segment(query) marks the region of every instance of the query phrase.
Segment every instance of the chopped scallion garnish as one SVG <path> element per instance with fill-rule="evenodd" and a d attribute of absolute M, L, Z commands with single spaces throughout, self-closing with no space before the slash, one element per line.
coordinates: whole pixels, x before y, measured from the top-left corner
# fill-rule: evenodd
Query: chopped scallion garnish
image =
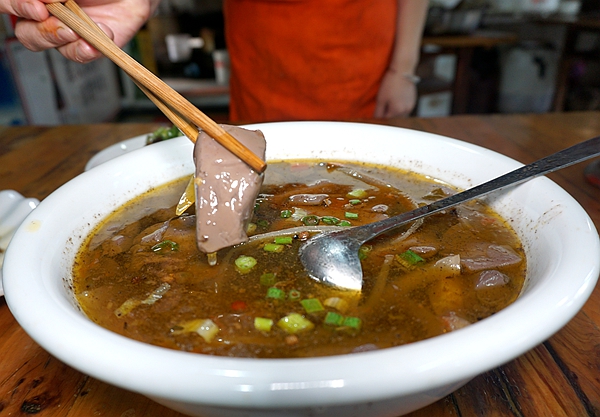
<path fill-rule="evenodd" d="M 343 324 L 344 320 L 344 318 L 341 314 L 329 311 L 326 315 L 324 321 L 325 324 L 328 325 L 339 326 Z"/>
<path fill-rule="evenodd" d="M 274 273 L 265 273 L 261 275 L 260 280 L 260 284 L 264 286 L 268 286 L 269 287 L 274 285 L 276 281 L 276 274 Z"/>
<path fill-rule="evenodd" d="M 268 318 L 256 317 L 254 320 L 254 325 L 255 329 L 260 330 L 258 331 L 269 332 L 271 329 L 273 324 L 273 320 Z"/>
<path fill-rule="evenodd" d="M 308 216 L 304 216 L 301 220 L 306 226 L 315 226 L 319 224 L 320 220 L 318 216 L 314 215 L 306 215 Z"/>
<path fill-rule="evenodd" d="M 356 317 L 346 317 L 343 322 L 343 326 L 345 326 L 358 330 L 360 330 L 362 323 L 361 319 Z"/>
<path fill-rule="evenodd" d="M 368 193 L 363 189 L 354 189 L 347 194 L 348 197 L 355 199 L 359 199 L 367 197 Z"/>
<path fill-rule="evenodd" d="M 275 243 L 266 243 L 263 248 L 265 252 L 282 252 L 284 248 L 284 245 L 279 244 Z"/>
<path fill-rule="evenodd" d="M 164 240 L 151 247 L 152 252 L 159 252 L 166 248 L 170 249 L 172 251 L 178 251 L 179 247 L 177 243 L 170 240 Z"/>
<path fill-rule="evenodd" d="M 338 217 L 328 216 L 323 216 L 322 218 L 321 216 L 321 221 L 326 224 L 331 225 L 336 225 L 340 223 L 340 219 L 336 218 Z"/>
<path fill-rule="evenodd" d="M 266 297 L 269 298 L 281 300 L 285 299 L 285 292 L 282 290 L 276 287 L 271 287 L 267 290 L 267 294 Z"/>
<path fill-rule="evenodd" d="M 292 212 L 291 210 L 285 209 L 280 212 L 280 217 L 283 218 L 290 218 L 292 216 Z"/>
<path fill-rule="evenodd" d="M 371 251 L 372 250 L 372 246 L 368 245 L 364 245 L 359 248 L 358 255 L 359 259 L 362 260 L 366 258 Z"/>
<path fill-rule="evenodd" d="M 241 255 L 234 262 L 237 270 L 241 273 L 244 274 L 248 273 L 257 263 L 257 260 L 251 256 Z"/>
<path fill-rule="evenodd" d="M 403 266 L 408 269 L 411 269 L 415 267 L 415 265 L 421 262 L 424 262 L 424 259 L 410 249 L 402 253 L 396 255 L 396 260 Z"/>
<path fill-rule="evenodd" d="M 319 300 L 315 298 L 311 298 L 309 299 L 304 299 L 300 302 L 304 308 L 307 313 L 313 313 L 325 310 L 323 306 Z"/>
<path fill-rule="evenodd" d="M 284 245 L 288 244 L 292 244 L 293 240 L 294 239 L 290 236 L 277 236 L 279 237 L 275 237 L 274 242 L 275 244 Z"/>
<path fill-rule="evenodd" d="M 341 220 L 339 224 L 337 225 L 342 226 L 350 226 L 352 225 L 351 222 L 350 222 L 346 220 Z"/>
<path fill-rule="evenodd" d="M 349 203 L 353 205 L 357 205 L 361 203 L 361 200 L 359 199 L 353 199 L 349 200 Z"/>
<path fill-rule="evenodd" d="M 301 295 L 300 291 L 296 290 L 297 289 L 293 289 L 288 292 L 288 299 L 291 300 L 296 300 L 300 299 Z"/>
<path fill-rule="evenodd" d="M 345 217 L 349 219 L 357 219 L 358 217 L 358 213 L 346 212 L 345 213 Z"/>
<path fill-rule="evenodd" d="M 288 333 L 293 334 L 304 331 L 312 329 L 314 325 L 311 321 L 307 319 L 303 316 L 297 313 L 290 313 L 290 314 L 280 319 L 276 325 Z"/>

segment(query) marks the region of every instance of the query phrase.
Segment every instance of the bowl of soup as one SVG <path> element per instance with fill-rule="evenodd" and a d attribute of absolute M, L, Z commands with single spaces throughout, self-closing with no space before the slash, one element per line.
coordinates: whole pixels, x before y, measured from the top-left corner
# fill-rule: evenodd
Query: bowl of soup
<path fill-rule="evenodd" d="M 195 249 L 193 208 L 181 214 L 173 213 L 194 169 L 191 143 L 185 138 L 176 138 L 123 155 L 78 176 L 51 194 L 31 213 L 17 231 L 7 251 L 3 272 L 6 301 L 18 322 L 33 339 L 58 359 L 90 376 L 143 395 L 183 413 L 198 416 L 284 415 L 289 416 L 396 416 L 421 408 L 451 393 L 477 375 L 504 364 L 544 341 L 568 322 L 586 302 L 598 278 L 600 245 L 593 223 L 576 201 L 548 178 L 538 178 L 381 236 L 360 248 L 365 280 L 361 292 L 325 287 L 305 275 L 295 256 L 300 244 L 315 233 L 377 221 L 475 185 L 519 167 L 520 163 L 490 150 L 442 136 L 398 128 L 357 123 L 287 122 L 245 126 L 265 133 L 269 168 L 247 224 L 248 242 L 218 251 L 212 261 Z"/>

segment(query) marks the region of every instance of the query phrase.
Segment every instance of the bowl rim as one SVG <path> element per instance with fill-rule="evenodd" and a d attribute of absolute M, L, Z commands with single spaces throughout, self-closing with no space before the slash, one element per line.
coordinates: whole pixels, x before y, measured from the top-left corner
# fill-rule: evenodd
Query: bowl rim
<path fill-rule="evenodd" d="M 511 360 L 550 337 L 572 318 L 588 298 L 598 278 L 600 245 L 595 227 L 587 214 L 571 196 L 547 178 L 538 178 L 529 183 L 560 201 L 569 211 L 568 222 L 578 228 L 579 242 L 586 244 L 577 256 L 576 277 L 561 284 L 560 293 L 541 285 L 499 313 L 464 329 L 412 344 L 376 351 L 329 357 L 292 359 L 251 359 L 214 357 L 171 350 L 135 341 L 103 329 L 67 306 L 65 297 L 40 276 L 57 268 L 47 253 L 31 258 L 20 252 L 19 247 L 36 247 L 37 232 L 44 231 L 44 220 L 56 218 L 54 205 L 61 204 L 92 178 L 120 179 L 139 174 L 140 169 L 126 168 L 138 159 L 157 160 L 191 152 L 191 145 L 186 138 L 176 138 L 118 157 L 76 177 L 55 191 L 32 212 L 17 231 L 6 253 L 4 269 L 4 286 L 8 305 L 16 319 L 31 337 L 51 354 L 80 371 L 111 384 L 156 398 L 215 405 L 256 408 L 323 406 L 347 403 L 380 400 L 426 391 L 434 392 L 445 385 L 463 383 L 477 375 Z M 436 144 L 443 143 L 487 160 L 501 161 L 502 168 L 522 166 L 518 162 L 488 149 L 447 137 L 397 127 L 349 122 L 278 122 L 244 126 L 265 131 L 272 138 L 291 129 L 304 132 L 317 127 L 326 133 L 354 132 L 383 135 L 406 135 Z M 527 302 L 543 302 L 541 311 L 531 312 L 523 305 Z M 512 341 L 510 349 L 497 350 L 507 339 Z M 429 351 L 432 355 L 426 362 L 422 360 L 422 351 Z M 565 259 L 573 255 L 572 248 L 565 247 Z M 561 274 L 566 272 L 562 264 L 552 273 Z M 465 340 L 470 340 L 469 353 L 464 350 Z M 189 160 L 176 168 L 185 170 Z M 32 231 L 33 223 L 43 226 Z M 504 325 L 509 318 L 513 324 L 509 327 Z M 540 327 L 540 320 L 550 324 Z M 478 356 L 470 353 L 477 348 Z M 521 320 L 526 312 L 528 320 Z M 37 309 L 43 305 L 43 314 Z"/>

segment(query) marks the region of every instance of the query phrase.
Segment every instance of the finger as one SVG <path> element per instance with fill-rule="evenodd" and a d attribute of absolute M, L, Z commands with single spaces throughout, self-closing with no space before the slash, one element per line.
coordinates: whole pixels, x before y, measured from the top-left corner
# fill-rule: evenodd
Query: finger
<path fill-rule="evenodd" d="M 0 12 L 17 16 L 17 17 L 40 22 L 48 18 L 49 13 L 45 6 L 42 2 L 35 0 L 10 0 L 8 3 L 0 2 Z"/>
<path fill-rule="evenodd" d="M 15 35 L 25 47 L 33 51 L 38 51 L 58 47 L 78 40 L 79 36 L 64 24 L 54 17 L 50 17 L 42 22 L 38 22 L 31 20 L 18 20 L 15 29 Z"/>
<path fill-rule="evenodd" d="M 63 46 L 58 48 L 59 52 L 69 59 L 77 62 L 84 63 L 90 62 L 102 56 L 102 53 L 97 50 L 83 39 L 80 39 L 75 42 Z M 97 24 L 103 32 L 111 39 L 114 37 L 112 30 L 107 26 L 101 23 Z"/>
<path fill-rule="evenodd" d="M 68 59 L 77 62 L 81 63 L 85 63 L 90 62 L 102 56 L 102 54 L 82 39 L 79 39 L 78 41 L 67 44 L 58 48 L 57 48 L 60 53 Z"/>

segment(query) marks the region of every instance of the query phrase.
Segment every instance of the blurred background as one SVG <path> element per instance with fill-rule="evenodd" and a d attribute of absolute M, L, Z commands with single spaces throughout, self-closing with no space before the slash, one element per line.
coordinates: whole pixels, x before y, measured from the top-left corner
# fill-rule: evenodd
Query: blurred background
<path fill-rule="evenodd" d="M 600 109 L 600 0 L 431 0 L 417 73 L 421 80 L 418 85 L 419 97 L 413 116 L 432 117 L 471 113 L 536 113 Z M 164 117 L 123 72 L 106 59 L 83 65 L 67 61 L 55 50 L 38 53 L 29 52 L 13 36 L 14 21 L 5 15 L 0 16 L 0 125 L 50 125 L 105 122 L 162 121 Z M 163 0 L 158 12 L 125 48 L 129 53 L 215 120 L 228 120 L 228 57 L 223 28 L 222 0 Z"/>

